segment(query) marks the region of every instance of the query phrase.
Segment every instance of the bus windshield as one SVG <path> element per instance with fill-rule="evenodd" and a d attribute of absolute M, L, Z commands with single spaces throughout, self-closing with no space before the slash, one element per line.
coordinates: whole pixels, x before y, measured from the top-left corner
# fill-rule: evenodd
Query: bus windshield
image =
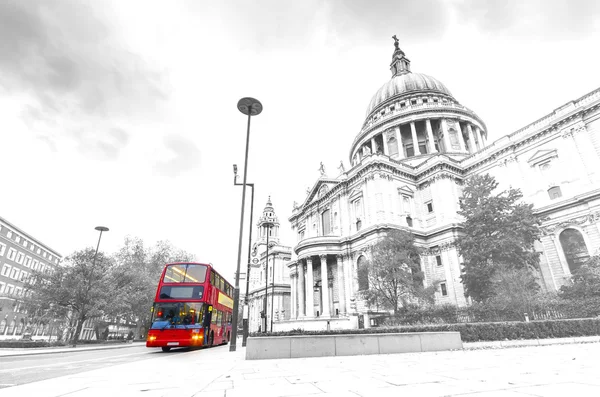
<path fill-rule="evenodd" d="M 152 320 L 153 324 L 158 325 L 157 323 L 163 323 L 168 322 L 168 324 L 179 325 L 189 325 L 200 324 L 202 321 L 203 312 L 205 309 L 205 304 L 199 303 L 188 302 L 186 303 L 156 303 L 154 307 Z"/>
<path fill-rule="evenodd" d="M 166 283 L 204 283 L 206 279 L 207 266 L 199 264 L 190 264 L 185 263 L 181 264 L 174 264 L 167 267 L 163 280 Z"/>

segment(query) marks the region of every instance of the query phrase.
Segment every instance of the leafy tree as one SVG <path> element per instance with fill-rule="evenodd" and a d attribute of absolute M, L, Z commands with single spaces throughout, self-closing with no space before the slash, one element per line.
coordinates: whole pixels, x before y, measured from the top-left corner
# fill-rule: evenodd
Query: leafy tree
<path fill-rule="evenodd" d="M 402 230 L 393 230 L 376 243 L 372 250 L 372 257 L 365 266 L 359 268 L 359 278 L 368 280 L 369 289 L 363 290 L 362 294 L 369 304 L 379 303 L 388 309 L 394 310 L 394 314 L 398 314 L 399 309 L 417 300 L 423 300 L 432 301 L 432 288 L 424 289 L 423 284 L 424 275 L 420 268 L 420 250 L 414 243 L 414 236 L 409 232 Z"/>
<path fill-rule="evenodd" d="M 513 311 L 519 318 L 523 318 L 523 313 L 528 313 L 531 318 L 533 311 L 540 289 L 540 287 L 532 271 L 527 268 L 520 268 L 514 267 L 504 264 L 499 264 L 496 268 L 491 278 L 492 288 L 492 297 L 488 302 L 495 307 L 500 309 L 504 312 Z"/>
<path fill-rule="evenodd" d="M 532 204 L 521 203 L 522 195 L 521 190 L 512 188 L 495 194 L 498 184 L 492 176 L 486 174 L 473 176 L 466 181 L 461 202 L 459 214 L 466 218 L 462 225 L 464 234 L 458 239 L 459 251 L 464 260 L 464 267 L 461 276 L 465 289 L 465 295 L 471 297 L 476 301 L 482 301 L 494 296 L 493 278 L 498 266 L 505 265 L 511 268 L 534 269 L 539 266 L 539 255 L 533 248 L 535 241 L 539 239 L 541 220 L 534 215 Z"/>
<path fill-rule="evenodd" d="M 180 262 L 193 261 L 193 255 L 173 247 L 168 241 L 160 241 L 151 249 L 145 248 L 142 240 L 134 237 L 126 237 L 123 247 L 116 253 L 114 257 L 117 264 L 113 270 L 111 276 L 112 296 L 111 305 L 108 309 L 108 314 L 114 317 L 124 318 L 137 323 L 136 335 L 140 335 L 142 326 L 150 321 L 150 310 L 155 294 L 160 275 L 165 264 L 171 262 Z"/>
<path fill-rule="evenodd" d="M 114 262 L 100 251 L 94 259 L 95 251 L 92 247 L 83 250 L 75 252 L 64 260 L 63 265 L 58 267 L 52 272 L 34 272 L 26 285 L 26 294 L 31 294 L 31 304 L 37 302 L 39 309 L 70 317 L 75 328 L 70 337 L 74 345 L 79 338 L 83 324 L 87 319 L 101 315 L 106 307 L 107 303 L 110 284 L 109 274 Z"/>
<path fill-rule="evenodd" d="M 594 297 L 600 297 L 600 254 L 592 257 L 576 270 L 571 279 L 572 283 L 569 285 L 563 285 L 560 290 L 560 297 L 568 299 L 586 299 Z"/>

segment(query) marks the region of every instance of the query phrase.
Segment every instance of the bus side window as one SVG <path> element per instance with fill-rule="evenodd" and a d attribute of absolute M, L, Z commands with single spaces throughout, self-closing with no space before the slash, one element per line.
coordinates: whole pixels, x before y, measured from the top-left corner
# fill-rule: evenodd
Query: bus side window
<path fill-rule="evenodd" d="M 210 277 L 210 281 L 211 285 L 215 285 L 215 275 L 214 271 L 211 271 Z"/>

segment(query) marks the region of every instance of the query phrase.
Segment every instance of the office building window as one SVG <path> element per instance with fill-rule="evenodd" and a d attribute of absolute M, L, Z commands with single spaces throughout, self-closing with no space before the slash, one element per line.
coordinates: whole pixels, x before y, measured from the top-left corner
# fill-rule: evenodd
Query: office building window
<path fill-rule="evenodd" d="M 6 264 L 3 265 L 1 273 L 3 277 L 4 276 L 8 277 L 10 273 L 10 271 L 12 267 L 10 265 Z"/>
<path fill-rule="evenodd" d="M 447 288 L 446 283 L 441 283 L 440 286 L 440 288 L 442 296 L 446 296 L 448 295 L 447 292 Z"/>

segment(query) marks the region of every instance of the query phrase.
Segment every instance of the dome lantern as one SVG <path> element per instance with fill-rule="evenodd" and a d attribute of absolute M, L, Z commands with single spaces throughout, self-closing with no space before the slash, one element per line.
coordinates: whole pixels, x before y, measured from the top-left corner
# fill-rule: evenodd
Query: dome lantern
<path fill-rule="evenodd" d="M 392 36 L 394 40 L 395 51 L 394 51 L 391 64 L 390 63 L 390 68 L 392 72 L 392 77 L 393 77 L 409 73 L 411 73 L 410 68 L 410 60 L 405 57 L 405 53 L 399 48 L 398 40 L 396 35 Z"/>

